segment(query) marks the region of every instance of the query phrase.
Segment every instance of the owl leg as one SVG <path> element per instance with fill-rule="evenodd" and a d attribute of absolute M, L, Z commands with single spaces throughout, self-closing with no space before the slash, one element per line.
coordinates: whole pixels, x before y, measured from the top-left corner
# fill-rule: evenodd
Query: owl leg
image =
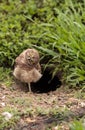
<path fill-rule="evenodd" d="M 31 84 L 29 83 L 28 82 L 29 92 L 31 92 Z"/>

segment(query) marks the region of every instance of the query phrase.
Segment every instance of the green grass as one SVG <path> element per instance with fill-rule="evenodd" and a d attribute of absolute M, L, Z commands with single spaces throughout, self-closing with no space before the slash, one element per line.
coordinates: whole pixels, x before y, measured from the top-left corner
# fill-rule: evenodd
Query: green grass
<path fill-rule="evenodd" d="M 14 80 L 13 82 L 13 77 L 11 68 L 6 68 L 0 67 L 0 85 L 4 85 L 8 87 L 9 87 L 13 84 Z"/>
<path fill-rule="evenodd" d="M 84 19 L 85 11 L 85 0 L 80 1 L 68 0 L 69 1 L 64 0 L 60 2 L 60 0 L 56 1 L 52 0 L 44 1 L 38 1 L 40 0 L 34 1 L 35 0 L 30 1 L 30 0 L 23 3 L 23 2 L 15 0 L 13 1 L 4 1 L 2 0 L 0 3 L 0 16 L 1 22 L 0 26 L 1 30 L 0 35 L 0 54 L 1 64 L 0 66 L 9 67 L 13 67 L 14 63 L 14 59 L 25 49 L 29 47 L 38 49 L 40 53 L 42 66 L 44 68 L 48 67 L 53 75 L 53 76 L 57 74 L 58 72 L 62 72 L 62 76 L 61 81 L 64 82 L 70 86 L 76 86 L 80 87 L 85 85 L 85 17 Z"/>
<path fill-rule="evenodd" d="M 5 118 L 2 114 L 1 112 L 0 114 L 0 130 L 2 130 L 6 128 L 7 129 L 14 128 L 16 126 L 17 120 L 18 122 L 20 118 L 20 114 L 16 108 L 14 108 L 7 106 L 9 107 L 5 107 L 3 110 L 3 112 L 8 112 L 13 115 L 11 118 L 12 119 L 6 120 Z"/>
<path fill-rule="evenodd" d="M 70 124 L 70 130 L 84 130 L 85 128 L 85 124 L 82 123 L 82 121 L 79 121 L 75 120 L 75 122 L 74 120 L 72 124 Z M 85 122 L 84 121 L 84 123 L 85 123 Z"/>

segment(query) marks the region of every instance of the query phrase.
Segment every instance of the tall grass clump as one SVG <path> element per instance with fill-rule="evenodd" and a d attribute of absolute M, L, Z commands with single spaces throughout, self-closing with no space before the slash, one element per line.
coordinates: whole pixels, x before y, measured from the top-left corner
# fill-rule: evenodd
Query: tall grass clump
<path fill-rule="evenodd" d="M 59 71 L 62 72 L 62 80 L 69 84 L 73 86 L 84 85 L 85 83 L 85 25 L 84 21 L 85 21 L 84 17 L 85 13 L 84 6 L 85 8 L 85 1 L 82 2 L 84 3 L 78 3 L 73 1 L 73 2 L 69 0 L 68 3 L 66 0 L 61 10 L 57 8 L 54 8 L 56 14 L 58 15 L 55 17 L 51 17 L 51 19 L 47 22 L 43 22 L 39 25 L 43 31 L 43 32 L 42 36 L 40 40 L 44 41 L 44 42 L 41 47 L 37 47 L 44 52 L 46 57 L 46 53 L 49 57 L 51 56 L 47 64 L 47 66 L 51 68 L 53 75 L 56 75 Z M 48 44 L 45 45 L 43 44 L 47 42 Z"/>
<path fill-rule="evenodd" d="M 48 67 L 51 72 L 53 76 L 58 74 L 60 72 L 62 75 L 62 81 L 70 85 L 75 86 L 84 85 L 85 83 L 85 57 L 85 16 L 85 0 L 67 0 L 60 0 L 56 1 L 48 0 L 47 1 L 41 0 L 42 1 L 36 0 L 28 0 L 30 1 L 24 0 L 18 0 L 20 1 L 14 0 L 15 1 L 10 0 L 6 0 L 6 1 L 2 0 L 1 2 L 0 0 L 0 23 L 1 21 L 0 28 L 0 57 L 1 61 L 0 66 L 5 66 L 12 67 L 14 63 L 14 60 L 18 54 L 28 47 L 34 47 L 40 51 L 41 57 L 41 61 L 43 68 L 44 68 Z"/>

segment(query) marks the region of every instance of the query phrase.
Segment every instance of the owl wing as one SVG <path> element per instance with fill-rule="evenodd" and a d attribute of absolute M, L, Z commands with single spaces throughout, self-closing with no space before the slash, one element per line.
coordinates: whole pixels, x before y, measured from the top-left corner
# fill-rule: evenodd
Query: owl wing
<path fill-rule="evenodd" d="M 39 63 L 34 67 L 41 73 L 41 67 Z"/>

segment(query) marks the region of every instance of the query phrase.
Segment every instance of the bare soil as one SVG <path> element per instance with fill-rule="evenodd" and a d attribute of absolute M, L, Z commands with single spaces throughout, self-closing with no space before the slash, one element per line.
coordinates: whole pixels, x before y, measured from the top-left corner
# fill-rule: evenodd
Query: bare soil
<path fill-rule="evenodd" d="M 69 130 L 69 122 L 76 118 L 78 119 L 84 116 L 85 116 L 85 99 L 81 97 L 82 98 L 78 97 L 77 92 L 71 89 L 66 90 L 63 86 L 62 86 L 55 91 L 53 91 L 46 93 L 33 93 L 27 92 L 26 87 L 25 89 L 21 89 L 24 87 L 13 86 L 10 88 L 5 87 L 7 86 L 1 85 L 0 88 L 0 113 L 1 113 L 8 107 L 12 109 L 12 108 L 18 111 L 20 117 L 13 129 L 11 128 L 5 128 L 5 130 L 57 130 L 57 126 L 60 126 L 61 130 Z"/>

